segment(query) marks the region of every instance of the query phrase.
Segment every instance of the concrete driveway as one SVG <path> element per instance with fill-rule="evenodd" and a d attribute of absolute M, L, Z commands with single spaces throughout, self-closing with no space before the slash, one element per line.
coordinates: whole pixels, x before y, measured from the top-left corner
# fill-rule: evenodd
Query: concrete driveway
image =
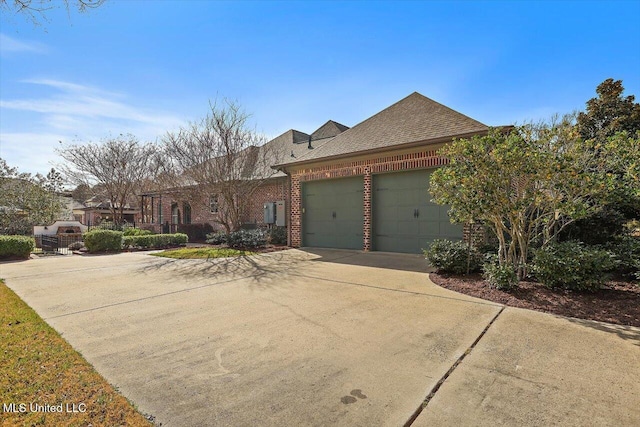
<path fill-rule="evenodd" d="M 138 253 L 103 256 L 46 258 L 0 265 L 0 277 L 93 364 L 97 370 L 143 411 L 166 426 L 241 425 L 403 425 L 409 421 L 415 425 L 640 425 L 640 331 L 511 309 L 444 290 L 430 282 L 424 261 L 420 256 L 325 250 L 291 250 L 245 258 L 214 260 L 169 260 Z"/>

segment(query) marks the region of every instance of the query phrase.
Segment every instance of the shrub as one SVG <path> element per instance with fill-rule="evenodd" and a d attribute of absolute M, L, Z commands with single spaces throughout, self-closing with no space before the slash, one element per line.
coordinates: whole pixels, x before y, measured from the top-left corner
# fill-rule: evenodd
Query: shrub
<path fill-rule="evenodd" d="M 429 263 L 439 271 L 443 272 L 459 274 L 465 274 L 469 266 L 469 272 L 480 270 L 482 256 L 473 246 L 470 251 L 467 243 L 460 241 L 452 241 L 444 239 L 436 239 L 429 247 L 423 251 Z"/>
<path fill-rule="evenodd" d="M 123 247 L 127 248 L 132 247 L 146 249 L 157 249 L 187 244 L 188 236 L 182 233 L 177 233 L 175 234 L 154 234 L 134 236 L 125 236 L 123 239 Z"/>
<path fill-rule="evenodd" d="M 233 232 L 228 235 L 227 242 L 228 246 L 235 249 L 242 248 L 253 248 L 264 247 L 267 242 L 267 234 L 262 230 L 255 229 L 253 230 L 240 230 Z"/>
<path fill-rule="evenodd" d="M 98 252 L 119 252 L 122 248 L 123 233 L 119 231 L 97 229 L 88 232 L 84 234 L 83 239 L 85 245 L 89 252 L 93 253 Z"/>
<path fill-rule="evenodd" d="M 624 276 L 631 279 L 640 280 L 640 238 L 629 236 L 621 236 L 609 242 L 605 245 L 605 249 L 612 253 L 615 257 L 618 264 L 617 267 L 617 271 Z"/>
<path fill-rule="evenodd" d="M 12 235 L 7 236 L 2 234 L 0 237 L 0 259 L 9 258 L 29 258 L 30 254 L 33 250 L 35 246 L 35 242 L 33 237 Z"/>
<path fill-rule="evenodd" d="M 488 281 L 490 285 L 500 290 L 510 290 L 516 288 L 519 282 L 518 281 L 517 274 L 513 265 L 509 264 L 504 264 L 500 265 L 497 261 L 497 256 L 490 257 L 483 266 L 483 278 Z"/>
<path fill-rule="evenodd" d="M 535 277 L 548 288 L 560 288 L 583 291 L 593 291 L 598 290 L 608 277 L 607 273 L 615 268 L 617 263 L 613 255 L 606 250 L 585 246 L 582 242 L 570 241 L 559 243 L 551 243 L 544 247 L 534 251 L 532 270 Z"/>
<path fill-rule="evenodd" d="M 126 236 L 136 236 L 149 235 L 154 234 L 152 231 L 138 228 L 128 227 L 123 231 L 123 235 Z"/>
<path fill-rule="evenodd" d="M 227 243 L 227 239 L 228 235 L 226 233 L 222 232 L 216 232 L 214 233 L 207 234 L 207 236 L 206 243 L 216 245 L 224 244 Z"/>
<path fill-rule="evenodd" d="M 287 231 L 286 227 L 275 227 L 270 229 L 269 230 L 269 234 L 268 239 L 271 244 L 278 245 L 287 245 Z"/>
<path fill-rule="evenodd" d="M 207 238 L 208 233 L 213 232 L 213 227 L 208 223 L 203 224 L 182 224 L 178 225 L 177 229 L 179 233 L 183 233 L 188 235 L 189 242 L 205 242 Z"/>

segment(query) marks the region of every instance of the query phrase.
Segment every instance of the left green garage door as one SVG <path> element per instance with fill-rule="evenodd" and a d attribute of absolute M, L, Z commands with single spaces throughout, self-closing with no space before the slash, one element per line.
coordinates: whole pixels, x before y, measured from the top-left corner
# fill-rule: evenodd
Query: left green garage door
<path fill-rule="evenodd" d="M 358 177 L 305 182 L 302 185 L 302 214 L 303 246 L 351 249 L 363 249 L 363 177 Z"/>

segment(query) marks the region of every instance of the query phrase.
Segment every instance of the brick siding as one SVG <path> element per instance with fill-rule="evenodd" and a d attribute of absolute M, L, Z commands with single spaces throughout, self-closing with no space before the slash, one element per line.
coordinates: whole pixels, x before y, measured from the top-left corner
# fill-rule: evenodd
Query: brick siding
<path fill-rule="evenodd" d="M 347 160 L 330 165 L 312 166 L 299 169 L 291 173 L 291 217 L 290 244 L 294 247 L 300 247 L 302 243 L 302 198 L 301 191 L 302 183 L 307 181 L 356 176 L 363 176 L 364 185 L 363 192 L 364 215 L 363 222 L 363 251 L 371 251 L 372 220 L 371 213 L 372 209 L 371 202 L 372 175 L 378 173 L 433 168 L 444 165 L 448 160 L 437 155 L 436 150 L 422 150 L 410 153 L 388 155 L 362 160 Z"/>
<path fill-rule="evenodd" d="M 286 209 L 288 209 L 289 203 L 289 189 L 287 177 L 278 177 L 266 181 L 265 183 L 258 187 L 251 198 L 247 213 L 243 216 L 243 222 L 247 224 L 256 224 L 257 227 L 265 227 L 264 220 L 264 204 L 268 202 L 274 202 L 285 199 Z M 150 213 L 146 214 L 145 222 L 140 223 L 142 228 L 150 229 L 157 232 L 161 232 L 163 224 L 172 223 L 172 215 L 171 208 L 174 203 L 177 203 L 180 214 L 180 223 L 184 222 L 183 202 L 177 195 L 169 193 L 153 195 L 154 222 L 151 222 Z M 191 201 L 191 224 L 201 224 L 210 223 L 215 230 L 222 230 L 225 228 L 221 224 L 217 223 L 218 214 L 210 212 L 209 201 L 208 195 L 201 200 L 197 201 Z M 158 222 L 157 204 L 161 197 L 162 202 L 162 225 Z"/>

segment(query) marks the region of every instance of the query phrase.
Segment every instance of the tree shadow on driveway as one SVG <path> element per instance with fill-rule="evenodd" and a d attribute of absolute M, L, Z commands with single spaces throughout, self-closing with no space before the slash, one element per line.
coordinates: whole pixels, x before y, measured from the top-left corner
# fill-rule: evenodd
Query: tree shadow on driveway
<path fill-rule="evenodd" d="M 195 259 L 184 259 L 158 258 L 152 262 L 147 263 L 139 270 L 144 274 L 161 273 L 170 273 L 182 280 L 217 280 L 224 282 L 241 279 L 251 279 L 250 283 L 263 287 L 282 283 L 282 280 L 290 270 L 298 269 L 308 260 L 308 256 L 302 252 L 292 253 L 285 251 L 271 253 L 225 258 Z"/>
<path fill-rule="evenodd" d="M 629 341 L 634 345 L 640 347 L 640 329 L 632 326 L 612 324 L 589 320 L 586 320 L 574 318 L 567 318 L 570 322 L 594 329 L 610 333 L 614 333 L 624 340 Z"/>

